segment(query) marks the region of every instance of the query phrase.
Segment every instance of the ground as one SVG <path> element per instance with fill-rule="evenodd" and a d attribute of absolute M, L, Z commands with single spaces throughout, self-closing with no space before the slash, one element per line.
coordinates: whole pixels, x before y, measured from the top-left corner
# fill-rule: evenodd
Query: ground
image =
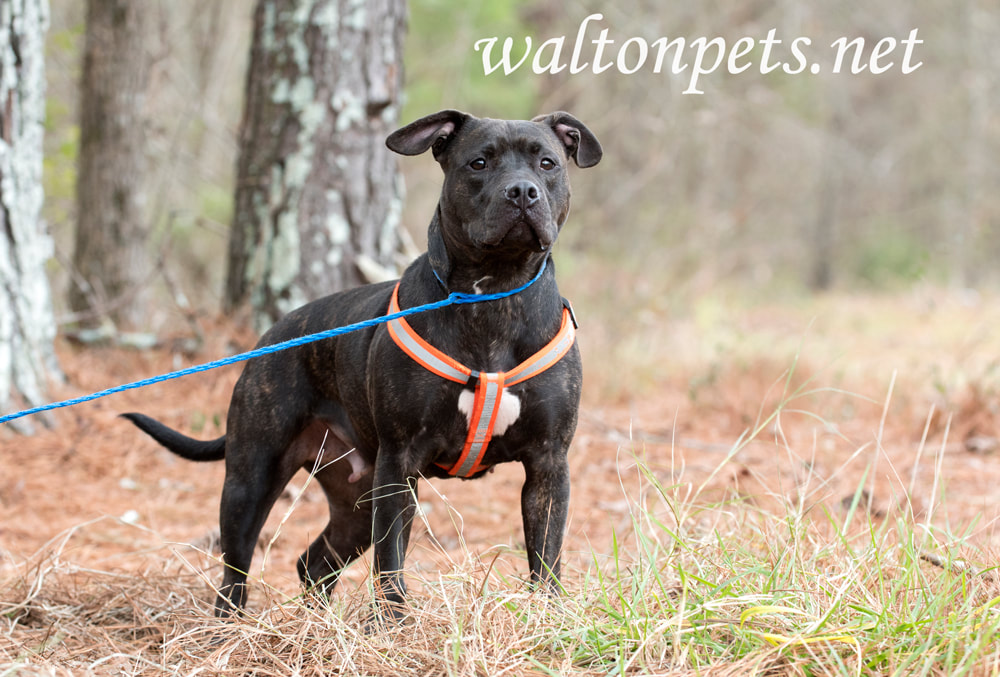
<path fill-rule="evenodd" d="M 572 500 L 564 560 L 574 582 L 597 561 L 612 555 L 622 534 L 628 533 L 650 477 L 699 507 L 703 520 L 738 505 L 847 519 L 848 513 L 865 513 L 872 525 L 893 519 L 924 526 L 934 534 L 941 558 L 962 557 L 980 567 L 991 565 L 1000 546 L 999 507 L 995 489 L 1000 473 L 1000 332 L 994 330 L 1000 307 L 996 299 L 927 290 L 878 297 L 839 296 L 721 310 L 718 302 L 695 304 L 685 317 L 645 316 L 624 337 L 585 320 L 579 337 L 588 369 L 584 401 L 571 455 Z M 25 437 L 0 429 L 0 620 L 0 665 L 24 659 L 41 666 L 92 665 L 108 648 L 80 646 L 59 635 L 58 618 L 45 619 L 44 603 L 25 616 L 34 600 L 72 599 L 78 608 L 99 617 L 101 601 L 164 585 L 164 579 L 185 579 L 184 598 L 163 605 L 190 611 L 184 622 L 196 628 L 207 615 L 220 574 L 214 556 L 222 463 L 194 465 L 165 452 L 116 415 L 139 410 L 198 437 L 221 435 L 230 391 L 241 369 L 238 365 L 129 392 L 55 413 L 56 427 Z M 518 501 L 523 472 L 511 464 L 478 481 L 432 481 L 419 489 L 424 516 L 417 525 L 406 568 L 411 579 L 435 581 L 462 572 L 515 579 L 526 574 Z M 53 398 L 71 397 L 251 348 L 253 337 L 219 319 L 200 319 L 207 340 L 193 353 L 185 353 L 184 335 L 164 338 L 157 349 L 141 351 L 112 347 L 84 347 L 60 338 L 58 350 L 67 383 L 53 387 Z M 301 472 L 277 505 L 264 532 L 254 566 L 271 591 L 253 590 L 251 609 L 299 594 L 294 560 L 327 521 L 321 491 Z M 338 595 L 363 599 L 368 559 L 348 569 Z"/>

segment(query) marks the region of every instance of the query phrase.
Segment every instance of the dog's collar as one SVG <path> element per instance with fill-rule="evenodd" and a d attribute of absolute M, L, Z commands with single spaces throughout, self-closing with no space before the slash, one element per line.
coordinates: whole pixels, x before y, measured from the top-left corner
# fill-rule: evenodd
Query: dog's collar
<path fill-rule="evenodd" d="M 547 266 L 549 257 L 547 254 L 543 259 L 541 264 L 536 274 L 525 284 L 509 292 L 506 292 L 506 295 L 512 295 L 520 292 L 526 289 L 536 282 L 541 277 Z M 477 294 L 464 294 L 450 291 L 448 285 L 438 272 L 433 265 L 429 265 L 434 276 L 446 294 L 456 294 L 467 297 L 473 297 Z"/>
<path fill-rule="evenodd" d="M 557 363 L 571 348 L 575 340 L 576 320 L 568 301 L 564 300 L 561 326 L 555 337 L 539 351 L 509 371 L 492 373 L 475 371 L 442 352 L 421 338 L 403 317 L 388 321 L 388 330 L 394 342 L 417 363 L 438 376 L 458 383 L 474 385 L 475 394 L 468 432 L 463 449 L 456 463 L 450 467 L 438 464 L 451 475 L 468 478 L 485 469 L 482 462 L 492 435 L 500 402 L 506 387 L 525 381 L 545 371 Z M 392 292 L 388 313 L 399 313 L 398 295 L 399 282 Z"/>
<path fill-rule="evenodd" d="M 434 276 L 446 294 L 450 292 L 446 283 L 439 274 L 435 268 L 431 264 L 431 270 Z"/>

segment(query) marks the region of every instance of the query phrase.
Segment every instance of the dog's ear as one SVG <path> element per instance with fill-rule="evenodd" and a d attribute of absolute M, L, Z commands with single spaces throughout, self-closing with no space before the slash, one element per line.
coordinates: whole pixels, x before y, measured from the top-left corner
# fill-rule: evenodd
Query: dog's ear
<path fill-rule="evenodd" d="M 443 110 L 415 121 L 392 133 L 386 140 L 387 147 L 395 152 L 404 155 L 418 155 L 432 148 L 435 159 L 445 150 L 451 140 L 458 131 L 472 116 L 456 110 Z"/>
<path fill-rule="evenodd" d="M 561 111 L 533 118 L 532 122 L 544 124 L 552 128 L 555 133 L 566 148 L 568 156 L 574 159 L 577 165 L 582 168 L 592 167 L 601 160 L 603 153 L 602 147 L 594 134 L 581 122 L 571 115 Z"/>

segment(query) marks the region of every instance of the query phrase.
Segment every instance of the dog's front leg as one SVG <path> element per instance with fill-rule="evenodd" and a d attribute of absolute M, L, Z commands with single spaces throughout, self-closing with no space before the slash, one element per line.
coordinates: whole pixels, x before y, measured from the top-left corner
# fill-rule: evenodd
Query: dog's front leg
<path fill-rule="evenodd" d="M 567 515 L 570 492 L 569 469 L 565 452 L 554 451 L 536 457 L 532 457 L 524 461 L 526 479 L 522 489 L 521 504 L 525 541 L 532 584 L 541 584 L 552 593 L 559 593 L 560 557 Z"/>
<path fill-rule="evenodd" d="M 398 620 L 401 616 L 406 590 L 402 571 L 413 518 L 417 507 L 417 479 L 402 471 L 399 457 L 382 449 L 379 453 L 375 467 L 373 495 L 373 567 L 376 616 L 388 620 Z"/>

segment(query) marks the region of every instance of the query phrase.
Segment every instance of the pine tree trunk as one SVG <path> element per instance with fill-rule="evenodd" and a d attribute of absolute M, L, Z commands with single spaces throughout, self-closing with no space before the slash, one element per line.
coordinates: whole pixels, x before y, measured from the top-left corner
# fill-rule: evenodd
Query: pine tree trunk
<path fill-rule="evenodd" d="M 145 318 L 144 288 L 149 266 L 143 177 L 146 169 L 143 106 L 148 80 L 148 60 L 144 49 L 147 3 L 130 0 L 88 0 L 80 108 L 80 148 L 77 187 L 78 218 L 73 263 L 76 275 L 69 294 L 70 307 L 86 319 L 83 324 L 93 326 L 106 316 L 120 328 L 139 329 Z"/>
<path fill-rule="evenodd" d="M 52 244 L 40 215 L 42 203 L 42 146 L 45 105 L 44 38 L 48 23 L 48 7 L 45 0 L 0 0 L 0 412 L 9 413 L 24 406 L 36 406 L 45 402 L 48 379 L 62 379 L 53 349 L 55 330 L 49 285 L 45 272 L 45 263 L 52 255 Z M 11 423 L 16 430 L 30 432 L 32 423 L 24 419 Z"/>
<path fill-rule="evenodd" d="M 397 124 L 402 75 L 402 41 L 405 28 L 405 0 L 259 0 L 255 11 L 253 44 L 246 83 L 246 96 L 224 304 L 230 312 L 249 302 L 260 330 L 303 302 L 385 275 L 394 275 L 402 195 L 396 161 L 383 142 Z"/>
<path fill-rule="evenodd" d="M 835 282 L 836 243 L 844 180 L 843 175 L 844 158 L 841 149 L 847 116 L 842 102 L 847 100 L 847 95 L 832 85 L 830 90 L 834 108 L 830 113 L 823 149 L 825 161 L 821 163 L 815 203 L 816 211 L 813 221 L 805 224 L 807 229 L 805 240 L 808 251 L 809 268 L 807 281 L 810 289 L 817 292 L 828 291 Z"/>

